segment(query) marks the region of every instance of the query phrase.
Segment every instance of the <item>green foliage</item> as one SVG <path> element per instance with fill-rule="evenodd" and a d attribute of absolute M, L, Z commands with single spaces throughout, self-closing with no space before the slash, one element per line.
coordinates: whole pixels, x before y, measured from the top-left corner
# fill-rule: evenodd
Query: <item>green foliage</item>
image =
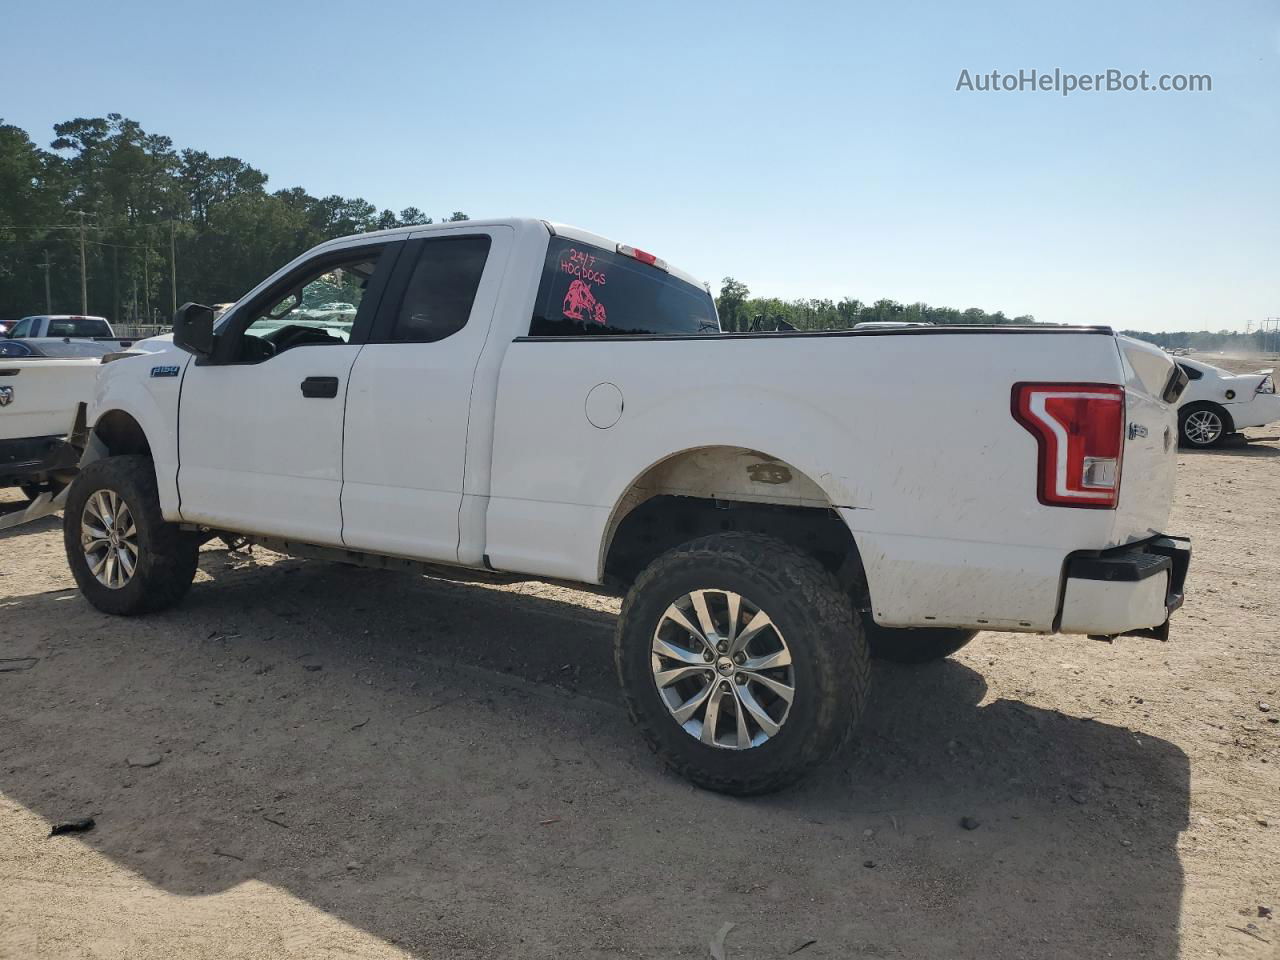
<path fill-rule="evenodd" d="M 938 325 L 967 324 L 993 325 L 1035 323 L 1034 316 L 1026 315 L 1010 318 L 1000 311 L 990 313 L 975 307 L 963 311 L 920 303 L 905 305 L 893 300 L 881 299 L 869 305 L 848 296 L 837 302 L 829 299 L 805 299 L 751 298 L 746 285 L 731 277 L 725 277 L 716 302 L 722 328 L 729 331 L 776 330 L 782 322 L 801 330 L 824 330 L 847 329 L 861 322 L 912 322 Z"/>
<path fill-rule="evenodd" d="M 434 222 L 417 207 L 381 211 L 362 198 L 315 197 L 298 187 L 268 192 L 268 175 L 235 157 L 216 157 L 196 149 L 177 150 L 169 137 L 147 133 L 138 123 L 117 114 L 56 123 L 50 149 L 39 148 L 22 129 L 0 122 L 0 319 L 45 311 L 44 261 L 48 254 L 51 306 L 56 313 L 80 311 L 80 224 L 84 222 L 89 311 L 119 322 L 167 322 L 171 300 L 170 241 L 176 250 L 179 301 L 232 302 L 272 271 L 323 240 L 352 233 Z M 467 214 L 454 211 L 447 220 L 467 220 Z"/>

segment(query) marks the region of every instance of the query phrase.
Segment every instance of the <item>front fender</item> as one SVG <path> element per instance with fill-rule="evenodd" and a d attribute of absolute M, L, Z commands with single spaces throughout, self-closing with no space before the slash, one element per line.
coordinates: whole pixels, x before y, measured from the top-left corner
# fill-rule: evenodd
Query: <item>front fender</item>
<path fill-rule="evenodd" d="M 166 520 L 180 520 L 177 481 L 178 458 L 177 415 L 181 383 L 191 356 L 170 344 L 166 349 L 154 353 L 125 357 L 104 365 L 99 373 L 93 400 L 88 409 L 87 422 L 95 427 L 104 415 L 117 410 L 133 418 L 145 433 L 155 466 L 161 511 Z M 85 449 L 85 456 L 101 455 L 105 453 L 100 440 L 95 444 L 91 439 Z"/>

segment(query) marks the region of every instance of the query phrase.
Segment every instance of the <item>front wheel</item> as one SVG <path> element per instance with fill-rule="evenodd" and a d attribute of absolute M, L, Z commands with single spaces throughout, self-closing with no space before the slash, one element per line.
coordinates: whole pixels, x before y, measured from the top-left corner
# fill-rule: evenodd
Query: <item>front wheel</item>
<path fill-rule="evenodd" d="M 865 639 L 846 593 L 816 559 L 779 539 L 747 533 L 724 533 L 691 541 L 660 556 L 637 579 L 624 601 L 616 637 L 615 663 L 629 711 L 647 742 L 668 766 L 701 787 L 737 795 L 763 794 L 790 785 L 839 750 L 862 711 L 869 686 L 869 661 Z"/>
<path fill-rule="evenodd" d="M 153 462 L 145 456 L 119 456 L 91 462 L 75 478 L 64 508 L 64 545 L 71 570 L 82 593 L 94 607 L 109 614 L 132 615 L 162 610 L 176 603 L 189 589 L 197 568 L 200 541 L 198 535 L 184 531 L 161 516 Z"/>

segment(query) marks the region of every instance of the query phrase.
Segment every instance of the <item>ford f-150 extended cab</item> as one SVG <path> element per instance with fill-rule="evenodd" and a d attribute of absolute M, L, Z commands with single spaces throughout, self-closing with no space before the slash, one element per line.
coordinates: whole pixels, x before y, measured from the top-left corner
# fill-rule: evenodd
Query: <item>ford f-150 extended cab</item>
<path fill-rule="evenodd" d="M 741 794 L 772 790 L 793 781 L 840 746 L 866 701 L 869 655 L 916 662 L 949 655 L 982 630 L 1163 635 L 1181 598 L 1190 545 L 1165 533 L 1174 482 L 1177 396 L 1186 379 L 1164 353 L 1099 328 L 921 327 L 829 333 L 723 334 L 709 289 L 653 255 L 570 226 L 515 219 L 407 228 L 328 241 L 276 272 L 215 322 L 210 308 L 188 304 L 176 315 L 173 345 L 105 364 L 89 411 L 81 471 L 66 500 L 64 527 L 69 564 L 84 595 L 104 612 L 133 615 L 174 604 L 190 586 L 204 539 L 236 536 L 296 555 L 394 568 L 436 564 L 628 588 L 616 635 L 616 665 L 632 717 L 664 761 L 703 786 Z M 324 297 L 355 309 L 349 327 L 315 320 L 298 306 Z"/>

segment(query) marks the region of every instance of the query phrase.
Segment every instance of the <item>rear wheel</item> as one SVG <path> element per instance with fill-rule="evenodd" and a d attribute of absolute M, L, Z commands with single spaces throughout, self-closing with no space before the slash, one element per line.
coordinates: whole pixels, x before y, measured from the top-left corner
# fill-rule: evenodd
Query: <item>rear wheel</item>
<path fill-rule="evenodd" d="M 1221 408 L 1214 404 L 1205 403 L 1189 405 L 1179 411 L 1179 425 L 1180 439 L 1184 445 L 1195 448 L 1205 448 L 1214 446 L 1220 443 L 1229 431 L 1227 415 Z"/>
<path fill-rule="evenodd" d="M 933 628 L 903 629 L 882 627 L 874 623 L 869 614 L 864 614 L 861 622 L 867 637 L 872 658 L 903 664 L 921 664 L 945 658 L 967 645 L 976 635 L 978 631 L 949 628 Z"/>
<path fill-rule="evenodd" d="M 755 534 L 724 533 L 692 541 L 660 556 L 637 578 L 624 603 L 617 632 L 616 666 L 630 714 L 648 743 L 669 767 L 703 788 L 742 795 L 770 792 L 790 785 L 837 751 L 861 714 L 870 682 L 866 643 L 848 597 L 816 558 L 780 540 Z"/>
<path fill-rule="evenodd" d="M 70 568 L 83 595 L 98 609 L 111 614 L 130 615 L 162 610 L 176 603 L 189 589 L 197 567 L 200 537 L 162 519 L 152 460 L 143 456 L 122 456 L 98 460 L 86 466 L 75 479 L 64 508 L 64 543 Z"/>

